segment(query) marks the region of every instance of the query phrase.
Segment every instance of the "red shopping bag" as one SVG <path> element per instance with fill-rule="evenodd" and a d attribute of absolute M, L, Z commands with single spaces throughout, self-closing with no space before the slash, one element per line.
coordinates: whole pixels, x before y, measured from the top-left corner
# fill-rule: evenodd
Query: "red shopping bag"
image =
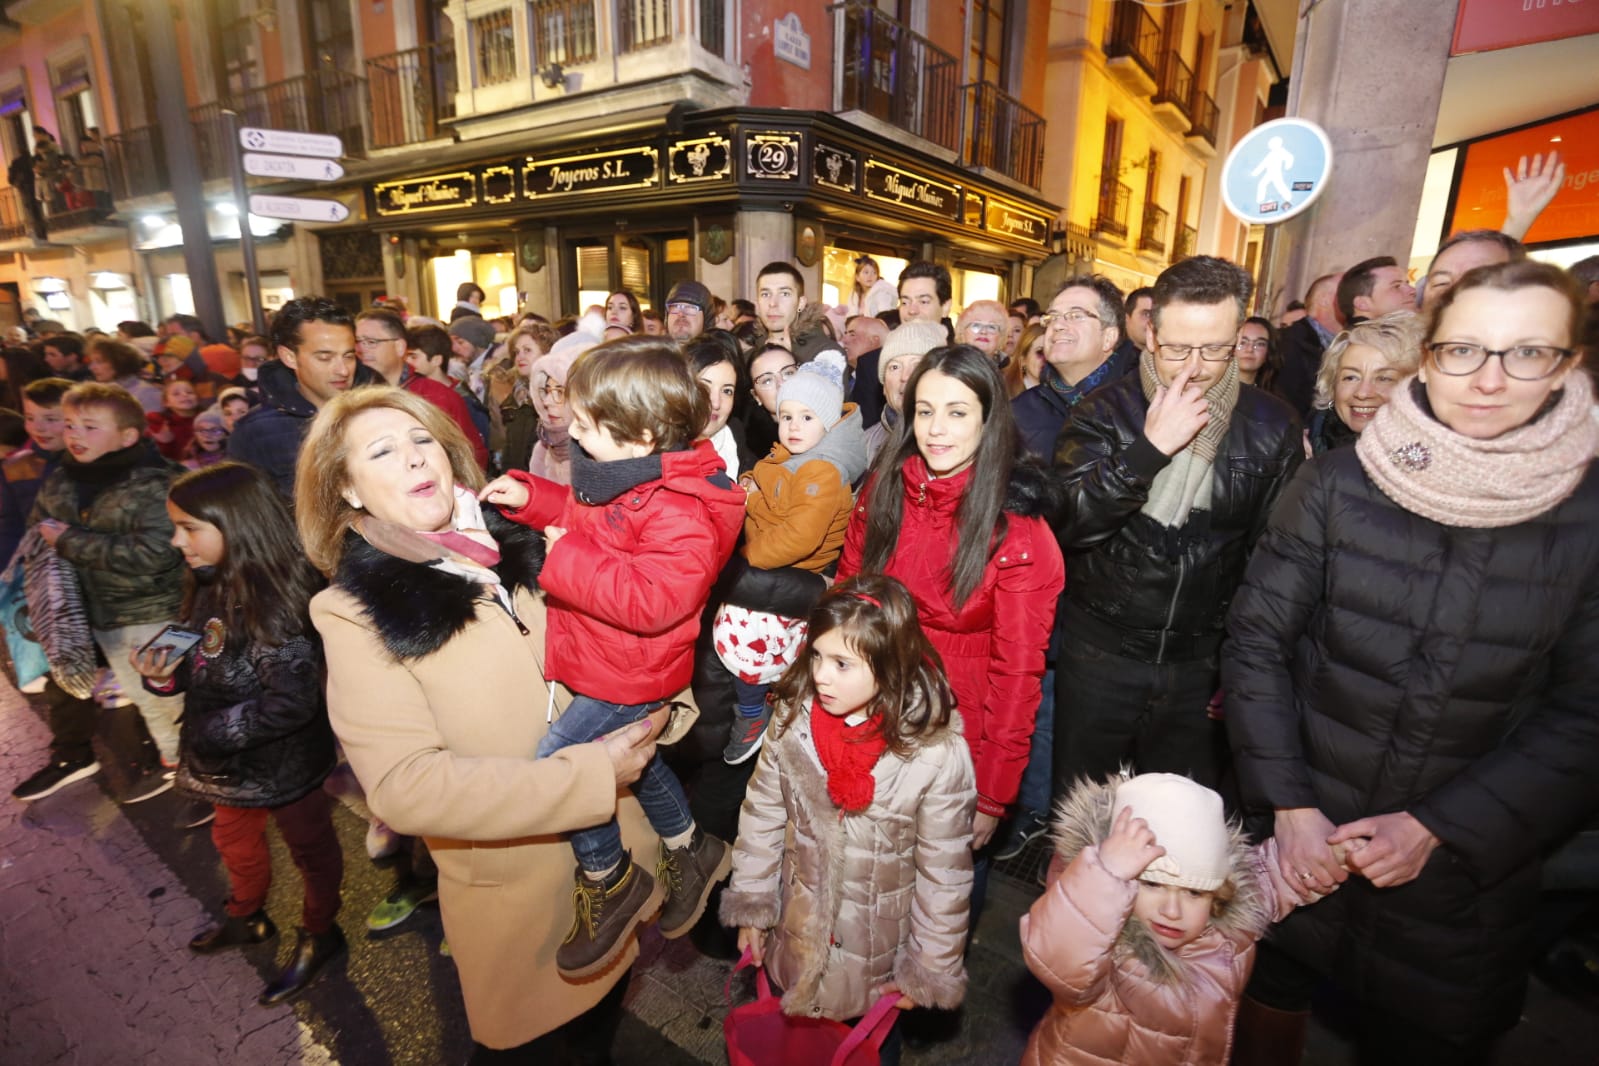
<path fill-rule="evenodd" d="M 784 1015 L 778 997 L 773 995 L 763 967 L 756 970 L 757 1000 L 730 1010 L 723 1023 L 730 1066 L 878 1066 L 879 1051 L 895 1020 L 898 993 L 882 996 L 853 1028 L 830 1019 Z M 752 964 L 747 949 L 732 973 Z M 731 973 L 726 989 L 731 1000 Z"/>

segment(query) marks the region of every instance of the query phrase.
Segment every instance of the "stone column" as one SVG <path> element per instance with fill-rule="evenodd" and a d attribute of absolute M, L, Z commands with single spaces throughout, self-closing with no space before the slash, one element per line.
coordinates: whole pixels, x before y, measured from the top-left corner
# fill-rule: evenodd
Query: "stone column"
<path fill-rule="evenodd" d="M 1408 260 L 1439 107 L 1459 0 L 1421 0 L 1401 4 L 1386 0 L 1321 0 L 1300 18 L 1288 114 L 1314 121 L 1328 132 L 1334 155 L 1330 183 L 1311 210 L 1271 229 L 1262 289 L 1282 292 L 1282 301 L 1301 298 L 1307 285 L 1316 277 L 1377 255 L 1392 255 L 1402 264 Z"/>

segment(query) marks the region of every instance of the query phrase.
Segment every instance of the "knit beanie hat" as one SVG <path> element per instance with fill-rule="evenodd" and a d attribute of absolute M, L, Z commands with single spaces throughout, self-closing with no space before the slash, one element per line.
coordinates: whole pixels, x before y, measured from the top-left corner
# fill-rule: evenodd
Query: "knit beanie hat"
<path fill-rule="evenodd" d="M 817 355 L 812 361 L 802 364 L 792 376 L 780 386 L 777 399 L 779 409 L 784 402 L 799 403 L 810 409 L 829 430 L 840 420 L 843 404 L 843 380 L 847 361 L 841 353 L 835 350 L 825 350 Z"/>
<path fill-rule="evenodd" d="M 238 350 L 227 344 L 215 343 L 206 345 L 200 349 L 200 354 L 208 369 L 214 373 L 229 379 L 238 378 L 241 367 L 241 358 Z"/>
<path fill-rule="evenodd" d="M 1131 807 L 1133 815 L 1146 821 L 1165 855 L 1153 861 L 1142 875 L 1142 879 L 1202 891 L 1214 891 L 1226 881 L 1230 871 L 1231 836 L 1219 794 L 1181 775 L 1151 772 L 1124 781 L 1116 787 L 1112 815 L 1112 825 L 1123 809 Z"/>
<path fill-rule="evenodd" d="M 888 364 L 896 358 L 907 355 L 922 356 L 934 348 L 947 345 L 948 335 L 942 324 L 920 320 L 912 320 L 897 327 L 889 333 L 882 346 L 877 369 L 880 384 L 885 384 L 885 374 Z"/>
<path fill-rule="evenodd" d="M 478 350 L 488 349 L 494 342 L 497 334 L 495 327 L 480 316 L 464 315 L 449 326 L 450 335 L 465 339 Z"/>
<path fill-rule="evenodd" d="M 200 412 L 194 416 L 194 426 L 197 430 L 202 427 L 209 427 L 219 429 L 225 429 L 225 423 L 221 412 L 214 406 Z"/>

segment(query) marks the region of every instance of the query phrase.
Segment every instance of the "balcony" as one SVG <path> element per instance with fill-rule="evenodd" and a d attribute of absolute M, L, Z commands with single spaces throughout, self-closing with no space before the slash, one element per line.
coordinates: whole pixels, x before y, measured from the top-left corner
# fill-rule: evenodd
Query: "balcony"
<path fill-rule="evenodd" d="M 1192 70 L 1173 48 L 1165 53 L 1161 62 L 1159 87 L 1152 100 L 1155 118 L 1173 132 L 1184 133 L 1189 129 L 1191 117 L 1191 100 L 1194 94 L 1194 78 Z"/>
<path fill-rule="evenodd" d="M 346 156 L 365 156 L 366 80 L 356 75 L 326 67 L 297 77 L 246 90 L 236 98 L 222 103 L 239 112 L 239 125 L 329 134 L 341 137 Z"/>
<path fill-rule="evenodd" d="M 24 240 L 31 237 L 43 237 L 42 218 L 29 210 L 19 190 L 13 187 L 0 187 L 0 243 Z"/>
<path fill-rule="evenodd" d="M 1196 88 L 1193 96 L 1191 125 L 1185 137 L 1189 145 L 1208 157 L 1214 157 L 1216 153 L 1217 131 L 1219 111 L 1215 99 L 1208 93 Z"/>
<path fill-rule="evenodd" d="M 448 124 L 454 116 L 457 79 L 453 39 L 366 60 L 367 81 L 372 109 L 372 148 L 387 148 L 427 142 L 450 136 Z"/>
<path fill-rule="evenodd" d="M 961 150 L 961 115 L 957 59 L 862 0 L 848 0 L 827 9 L 835 14 L 835 33 L 843 45 L 834 80 L 834 111 L 861 111 L 952 152 Z"/>
<path fill-rule="evenodd" d="M 110 183 L 113 199 L 120 202 L 160 194 L 170 189 L 163 146 L 158 127 L 152 125 L 127 130 L 120 134 L 105 138 Z"/>
<path fill-rule="evenodd" d="M 1043 118 L 991 83 L 973 83 L 961 87 L 964 103 L 963 113 L 965 124 L 965 165 L 988 168 L 1033 188 L 1038 187 L 1042 171 L 1045 123 Z"/>
<path fill-rule="evenodd" d="M 1168 218 L 1168 212 L 1154 203 L 1147 203 L 1144 208 L 1141 233 L 1138 243 L 1138 251 L 1150 253 L 1156 256 L 1163 256 L 1166 249 L 1166 239 L 1165 234 Z"/>
<path fill-rule="evenodd" d="M 1197 250 L 1197 228 L 1190 226 L 1181 226 L 1177 232 L 1175 246 L 1171 261 L 1174 263 L 1195 254 Z"/>
<path fill-rule="evenodd" d="M 1105 235 L 1125 240 L 1128 234 L 1128 220 L 1132 191 L 1128 185 L 1106 178 L 1101 184 L 1098 212 L 1093 228 L 1097 235 Z"/>
<path fill-rule="evenodd" d="M 672 39 L 671 0 L 616 0 L 617 25 L 620 51 L 625 54 L 668 42 Z"/>
<path fill-rule="evenodd" d="M 1154 92 L 1159 84 L 1157 62 L 1161 44 L 1161 30 L 1151 15 L 1139 4 L 1123 2 L 1113 6 L 1110 28 L 1104 46 L 1108 70 L 1136 95 L 1148 95 Z"/>

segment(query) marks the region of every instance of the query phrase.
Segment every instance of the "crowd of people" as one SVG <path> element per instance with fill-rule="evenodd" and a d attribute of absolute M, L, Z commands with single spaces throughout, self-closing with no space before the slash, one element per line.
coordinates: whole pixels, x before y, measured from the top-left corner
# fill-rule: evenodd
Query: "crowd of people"
<path fill-rule="evenodd" d="M 1028 1045 L 1027 1063 L 1298 1062 L 1316 986 L 1330 980 L 1355 1003 L 1363 1062 L 1478 1063 L 1515 1021 L 1535 954 L 1591 927 L 1592 879 L 1552 897 L 1540 881 L 1599 807 L 1599 477 L 1589 473 L 1599 434 L 1588 370 L 1599 279 L 1531 261 L 1512 238 L 1473 231 L 1443 245 L 1418 296 L 1392 258 L 1371 259 L 1315 281 L 1291 324 L 1250 316 L 1252 279 L 1225 259 L 1191 256 L 1129 294 L 1099 275 L 1068 278 L 1047 303 L 975 301 L 953 315 L 950 271 L 918 260 L 891 282 L 863 255 L 846 305 L 812 303 L 793 263 L 766 264 L 748 302 L 679 281 L 656 314 L 625 290 L 571 318 L 487 318 L 473 283 L 440 320 L 391 299 L 357 314 L 318 296 L 288 301 L 262 337 L 241 329 L 215 340 L 189 315 L 81 335 L 44 321 L 6 341 L 0 384 L 7 637 L 19 680 L 40 684 L 52 739 L 49 763 L 12 792 L 30 802 L 96 774 L 97 696 L 132 700 L 149 734 L 123 803 L 177 789 L 182 826 L 210 825 L 231 893 L 190 947 L 201 953 L 272 940 L 266 822 L 276 822 L 304 884 L 295 948 L 259 1002 L 294 998 L 345 951 L 334 801 L 368 819 L 368 855 L 399 855 L 397 886 L 365 923 L 385 931 L 437 898 L 480 1062 L 605 1062 L 642 926 L 766 968 L 788 1014 L 855 1022 L 887 998 L 904 1012 L 880 1050 L 890 1064 L 906 1040 L 936 1040 L 965 997 L 967 949 L 993 866 L 1047 833 L 1055 857 L 1020 934 L 1027 964 L 1055 998 Z"/>

